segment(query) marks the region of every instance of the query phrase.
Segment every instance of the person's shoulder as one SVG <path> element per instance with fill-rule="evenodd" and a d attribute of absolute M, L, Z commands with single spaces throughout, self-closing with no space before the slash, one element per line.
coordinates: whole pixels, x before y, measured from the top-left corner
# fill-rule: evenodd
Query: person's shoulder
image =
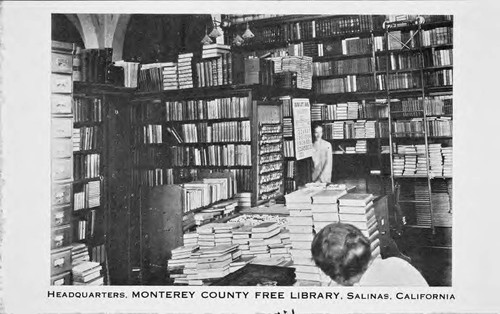
<path fill-rule="evenodd" d="M 331 151 L 332 147 L 331 143 L 323 139 L 322 140 L 322 146 L 326 148 L 326 149 L 330 149 Z"/>

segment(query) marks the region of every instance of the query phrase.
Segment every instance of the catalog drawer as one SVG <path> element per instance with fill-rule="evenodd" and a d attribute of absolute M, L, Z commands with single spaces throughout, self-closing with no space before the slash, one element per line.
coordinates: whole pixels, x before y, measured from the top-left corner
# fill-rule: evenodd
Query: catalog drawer
<path fill-rule="evenodd" d="M 52 138 L 71 138 L 73 130 L 72 131 L 73 126 L 73 122 L 71 118 L 53 118 L 51 127 L 52 131 Z"/>
<path fill-rule="evenodd" d="M 51 89 L 52 93 L 71 93 L 72 91 L 72 76 L 68 74 L 52 74 L 51 77 Z"/>
<path fill-rule="evenodd" d="M 57 181 L 72 180 L 73 170 L 72 158 L 64 158 L 60 159 L 53 159 L 52 162 L 52 181 Z"/>
<path fill-rule="evenodd" d="M 71 272 L 69 271 L 51 277 L 51 285 L 71 285 Z"/>
<path fill-rule="evenodd" d="M 52 114 L 71 114 L 72 112 L 72 99 L 71 95 L 67 94 L 52 94 L 51 97 L 51 106 Z"/>
<path fill-rule="evenodd" d="M 71 208 L 70 204 L 68 204 L 64 206 L 53 207 L 51 211 L 51 226 L 54 227 L 58 227 L 70 223 L 71 215 Z"/>
<path fill-rule="evenodd" d="M 70 246 L 51 251 L 51 275 L 53 276 L 58 275 L 71 270 L 72 265 L 71 260 L 71 248 Z"/>
<path fill-rule="evenodd" d="M 65 205 L 68 204 L 69 206 L 71 199 L 72 187 L 72 183 L 64 183 L 60 184 L 56 183 L 52 183 L 52 205 L 55 206 Z"/>
<path fill-rule="evenodd" d="M 72 138 L 56 138 L 58 139 L 53 139 L 51 144 L 52 148 L 52 158 L 69 158 L 72 156 L 73 152 L 73 143 L 71 139 Z"/>
<path fill-rule="evenodd" d="M 73 70 L 73 57 L 71 54 L 67 54 L 57 53 L 52 52 L 52 56 L 51 71 L 54 73 L 67 73 L 71 74 Z"/>
<path fill-rule="evenodd" d="M 52 228 L 51 247 L 51 249 L 55 249 L 67 246 L 71 244 L 71 227 L 68 223 L 67 225 L 64 225 Z"/>

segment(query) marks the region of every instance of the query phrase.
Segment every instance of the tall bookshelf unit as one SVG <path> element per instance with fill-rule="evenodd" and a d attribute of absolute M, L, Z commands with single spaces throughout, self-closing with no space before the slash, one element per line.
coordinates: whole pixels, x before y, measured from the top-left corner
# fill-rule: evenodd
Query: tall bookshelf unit
<path fill-rule="evenodd" d="M 404 216 L 404 222 L 408 228 L 430 229 L 432 234 L 436 234 L 436 228 L 452 228 L 452 130 L 452 83 L 453 59 L 452 54 L 453 44 L 452 39 L 453 21 L 447 17 L 432 16 L 427 18 L 421 17 L 385 22 L 385 51 L 380 53 L 380 60 L 379 65 L 386 68 L 378 68 L 381 72 L 385 70 L 385 74 L 378 74 L 386 90 L 387 98 L 391 100 L 389 108 L 391 179 L 392 190 L 396 195 L 396 201 Z M 393 90 L 401 88 L 402 84 L 409 89 L 406 91 L 395 95 Z"/>

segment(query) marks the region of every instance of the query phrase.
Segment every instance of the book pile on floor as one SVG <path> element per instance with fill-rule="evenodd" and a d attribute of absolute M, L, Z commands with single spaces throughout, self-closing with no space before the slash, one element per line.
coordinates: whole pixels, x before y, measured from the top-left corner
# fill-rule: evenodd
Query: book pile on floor
<path fill-rule="evenodd" d="M 177 90 L 179 86 L 178 83 L 178 68 L 177 63 L 171 62 L 169 62 L 164 64 L 162 72 L 163 76 L 163 89 L 166 90 Z"/>
<path fill-rule="evenodd" d="M 73 280 L 73 285 L 78 285 L 97 286 L 104 285 L 104 278 L 101 274 L 102 266 L 97 262 L 85 261 L 77 265 L 72 268 Z"/>
<path fill-rule="evenodd" d="M 339 222 L 352 225 L 358 228 L 369 239 L 371 244 L 372 258 L 376 258 L 380 257 L 380 244 L 377 220 L 373 203 L 374 198 L 372 194 L 358 193 L 349 193 L 339 198 Z"/>
<path fill-rule="evenodd" d="M 178 61 L 177 65 L 178 73 L 178 83 L 179 89 L 193 88 L 193 78 L 192 63 L 193 53 L 184 53 L 178 55 Z"/>

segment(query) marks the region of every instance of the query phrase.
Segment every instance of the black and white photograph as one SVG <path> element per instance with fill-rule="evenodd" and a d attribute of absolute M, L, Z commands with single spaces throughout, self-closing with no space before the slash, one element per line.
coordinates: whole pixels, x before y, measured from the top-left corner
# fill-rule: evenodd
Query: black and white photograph
<path fill-rule="evenodd" d="M 125 313 L 379 314 L 499 314 L 498 232 L 496 139 L 497 117 L 495 33 L 500 31 L 486 5 L 465 1 L 46 1 L 0 2 L 1 93 L 1 197 L 0 299 L 9 313 Z"/>
<path fill-rule="evenodd" d="M 52 14 L 52 169 L 51 282 L 55 285 L 229 285 L 314 286 L 329 285 L 408 286 L 451 286 L 453 153 L 453 15 L 336 15 Z"/>

